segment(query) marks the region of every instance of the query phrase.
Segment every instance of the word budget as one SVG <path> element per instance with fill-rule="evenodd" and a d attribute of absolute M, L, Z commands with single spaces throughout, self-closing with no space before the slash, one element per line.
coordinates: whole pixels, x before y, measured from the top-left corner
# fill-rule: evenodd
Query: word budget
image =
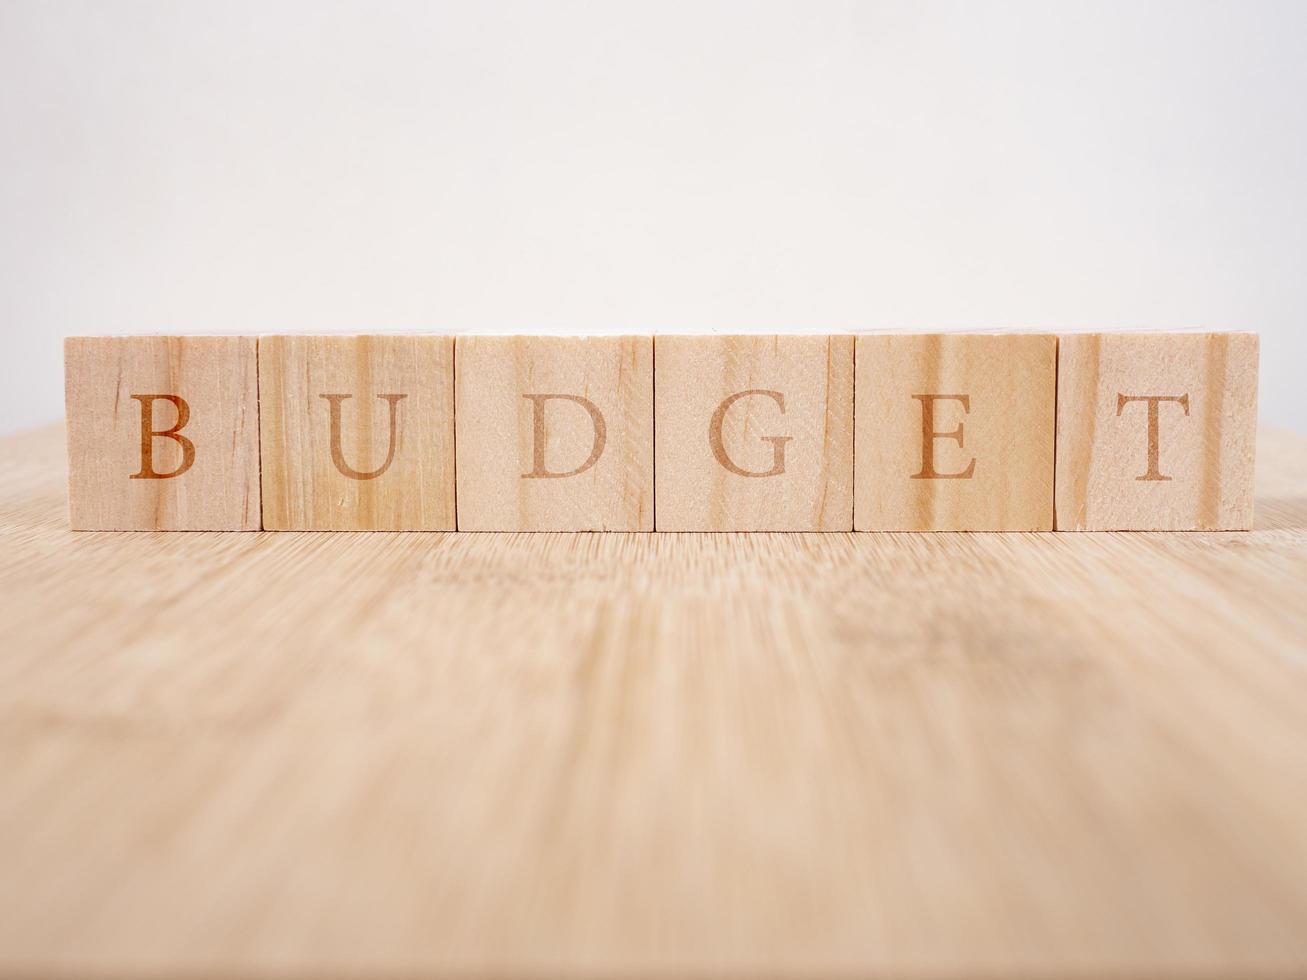
<path fill-rule="evenodd" d="M 739 336 L 141 336 L 68 338 L 65 349 L 71 527 L 80 530 L 863 531 L 1240 530 L 1251 525 L 1259 339 L 1253 333 L 990 333 Z"/>

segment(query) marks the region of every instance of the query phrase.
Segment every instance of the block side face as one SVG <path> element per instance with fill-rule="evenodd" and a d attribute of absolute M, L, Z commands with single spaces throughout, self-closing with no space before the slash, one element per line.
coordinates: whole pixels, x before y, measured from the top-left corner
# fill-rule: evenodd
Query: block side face
<path fill-rule="evenodd" d="M 69 471 L 70 526 L 77 530 L 257 530 L 260 526 L 257 341 L 254 337 L 231 336 L 74 337 L 64 342 Z"/>
<path fill-rule="evenodd" d="M 1057 525 L 1059 530 L 1237 530 L 1251 527 L 1256 423 L 1257 341 L 1255 334 L 1078 334 L 1061 339 L 1058 399 Z"/>
<path fill-rule="evenodd" d="M 501 337 L 458 337 L 457 401 L 459 529 L 482 531 L 649 531 L 653 529 L 654 478 L 653 455 L 653 343 L 651 337 Z"/>
<path fill-rule="evenodd" d="M 1055 530 L 1085 530 L 1087 521 L 1089 468 L 1098 415 L 1090 408 L 1095 404 L 1099 370 L 1099 341 L 1097 335 L 1076 334 L 1059 337 L 1058 349 L 1056 457 L 1055 472 Z"/>
<path fill-rule="evenodd" d="M 452 530 L 455 525 L 454 468 L 454 354 L 452 337 L 426 335 L 290 336 L 263 338 L 261 352 L 263 477 L 266 528 L 277 530 Z"/>
<path fill-rule="evenodd" d="M 289 478 L 284 469 L 287 456 L 284 444 L 288 427 L 286 419 L 285 366 L 287 336 L 262 336 L 258 347 L 260 418 L 260 475 L 263 506 L 263 527 L 268 530 L 287 530 L 290 526 Z"/>
<path fill-rule="evenodd" d="M 856 530 L 912 531 L 1047 531 L 1052 529 L 1057 340 L 1052 334 L 904 334 L 859 336 L 857 354 Z"/>
<path fill-rule="evenodd" d="M 1254 523 L 1254 514 L 1260 349 L 1259 337 L 1255 334 L 1233 334 L 1228 337 L 1228 349 L 1225 354 L 1225 392 L 1218 409 L 1209 401 L 1209 416 L 1205 423 L 1210 435 L 1212 427 L 1219 429 L 1221 469 L 1218 495 L 1218 530 L 1252 530 Z"/>
<path fill-rule="evenodd" d="M 852 336 L 718 337 L 655 337 L 655 455 L 657 528 L 670 531 L 846 531 L 852 529 L 853 477 L 853 342 Z"/>

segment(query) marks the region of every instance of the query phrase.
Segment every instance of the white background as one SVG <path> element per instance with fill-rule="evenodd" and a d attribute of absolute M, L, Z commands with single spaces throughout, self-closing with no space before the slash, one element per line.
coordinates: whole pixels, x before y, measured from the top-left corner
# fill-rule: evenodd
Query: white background
<path fill-rule="evenodd" d="M 1307 3 L 901 3 L 743 2 L 559 3 L 0 3 L 0 430 L 18 429 L 62 416 L 61 337 L 67 333 L 439 329 L 536 332 L 839 331 L 875 328 L 1239 328 L 1262 332 L 1262 419 L 1307 431 L 1302 381 L 1307 351 Z"/>

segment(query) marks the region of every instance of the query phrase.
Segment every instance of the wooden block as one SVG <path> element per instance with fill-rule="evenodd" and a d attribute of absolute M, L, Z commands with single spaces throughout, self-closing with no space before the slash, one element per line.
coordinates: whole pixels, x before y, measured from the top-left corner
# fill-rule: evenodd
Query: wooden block
<path fill-rule="evenodd" d="M 260 378 L 264 527 L 279 530 L 452 530 L 455 526 L 453 394 L 453 338 L 424 335 L 273 336 L 260 339 Z"/>
<path fill-rule="evenodd" d="M 141 336 L 133 337 L 70 337 L 65 340 L 66 402 L 68 440 L 70 524 L 75 530 L 257 530 L 260 524 L 257 376 L 257 338 L 234 336 Z"/>
<path fill-rule="evenodd" d="M 1071 334 L 1060 338 L 1059 363 L 1056 489 L 1056 525 L 1059 530 L 1236 530 L 1252 528 L 1258 356 L 1258 337 L 1251 333 Z"/>
<path fill-rule="evenodd" d="M 1057 337 L 1050 334 L 897 334 L 858 336 L 856 354 L 855 528 L 859 530 L 946 531 L 1047 531 L 1053 528 L 1053 491 Z"/>
<path fill-rule="evenodd" d="M 651 337 L 511 337 L 471 336 L 458 338 L 456 349 L 457 474 L 460 530 L 497 531 L 653 531 L 653 346 Z"/>
<path fill-rule="evenodd" d="M 666 531 L 847 531 L 852 529 L 853 453 L 853 336 L 662 336 L 655 338 L 655 400 L 656 526 Z"/>

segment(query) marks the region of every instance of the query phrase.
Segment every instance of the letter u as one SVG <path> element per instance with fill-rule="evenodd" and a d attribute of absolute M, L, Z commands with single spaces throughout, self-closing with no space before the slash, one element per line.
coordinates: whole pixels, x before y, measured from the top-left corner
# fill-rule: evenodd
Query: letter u
<path fill-rule="evenodd" d="M 378 468 L 367 472 L 356 470 L 345 461 L 342 449 L 341 423 L 342 417 L 342 402 L 353 396 L 346 394 L 321 394 L 321 398 L 328 400 L 330 407 L 330 447 L 332 460 L 338 471 L 348 478 L 361 481 L 374 479 L 385 473 L 393 461 L 396 449 L 397 419 L 397 406 L 399 401 L 405 398 L 406 394 L 379 394 L 377 397 L 386 401 L 389 407 L 389 436 L 387 452 L 384 462 Z"/>

